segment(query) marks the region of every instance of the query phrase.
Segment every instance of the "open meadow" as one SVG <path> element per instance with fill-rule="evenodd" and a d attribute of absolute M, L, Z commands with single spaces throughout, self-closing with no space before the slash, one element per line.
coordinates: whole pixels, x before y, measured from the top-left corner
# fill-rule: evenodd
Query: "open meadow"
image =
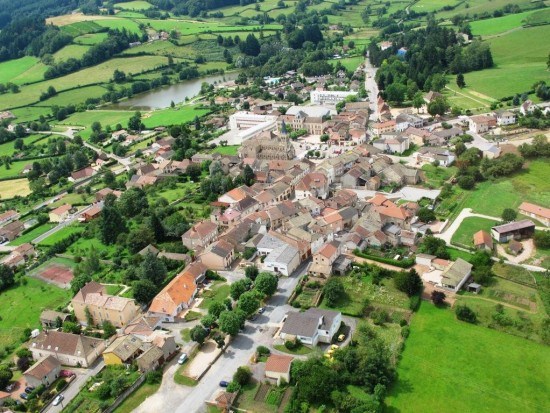
<path fill-rule="evenodd" d="M 550 353 L 548 347 L 500 332 L 456 320 L 452 310 L 437 308 L 430 303 L 424 302 L 411 321 L 411 331 L 398 366 L 398 380 L 386 399 L 387 412 L 428 412 L 540 412 L 550 410 L 550 400 L 547 396 L 550 391 L 550 369 L 540 368 L 546 364 Z"/>
<path fill-rule="evenodd" d="M 66 304 L 72 296 L 71 292 L 46 283 L 40 280 L 30 277 L 26 277 L 24 283 L 9 289 L 0 293 L 0 301 L 3 303 L 0 306 L 0 315 L 1 319 L 0 328 L 0 348 L 14 344 L 18 341 L 25 328 L 35 329 L 40 325 L 39 316 L 42 310 L 47 309 L 56 309 L 58 306 Z"/>
<path fill-rule="evenodd" d="M 458 230 L 454 233 L 451 242 L 461 244 L 461 246 L 469 247 L 473 247 L 473 235 L 480 230 L 483 230 L 489 233 L 492 226 L 500 224 L 500 222 L 479 217 L 468 217 L 463 220 Z"/>
<path fill-rule="evenodd" d="M 23 178 L 17 179 L 2 181 L 0 181 L 0 199 L 8 199 L 12 198 L 16 196 L 21 196 L 23 197 L 31 193 L 28 180 L 29 179 Z M 2 169 L 0 166 L 0 172 Z"/>

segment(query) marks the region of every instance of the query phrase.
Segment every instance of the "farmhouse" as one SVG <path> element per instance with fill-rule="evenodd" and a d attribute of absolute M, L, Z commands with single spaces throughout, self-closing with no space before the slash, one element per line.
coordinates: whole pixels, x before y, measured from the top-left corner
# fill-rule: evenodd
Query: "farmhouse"
<path fill-rule="evenodd" d="M 547 226 L 550 226 L 550 209 L 526 202 L 523 202 L 519 207 L 519 212 L 522 214 L 535 219 Z"/>
<path fill-rule="evenodd" d="M 523 221 L 512 222 L 505 224 L 497 226 L 492 227 L 491 232 L 493 238 L 499 242 L 505 242 L 509 241 L 513 239 L 517 239 L 528 238 L 533 236 L 535 231 L 535 225 L 532 221 L 528 220 L 521 220 Z"/>
<path fill-rule="evenodd" d="M 161 317 L 164 322 L 174 322 L 178 314 L 183 310 L 190 307 L 197 293 L 197 286 L 194 277 L 190 274 L 183 272 L 175 277 L 168 285 L 161 290 L 153 300 L 148 311 L 149 315 Z"/>
<path fill-rule="evenodd" d="M 496 121 L 498 126 L 504 126 L 514 124 L 516 121 L 516 117 L 514 113 L 510 111 L 506 110 L 499 110 L 493 113 L 496 118 Z"/>
<path fill-rule="evenodd" d="M 24 229 L 24 223 L 20 221 L 16 220 L 9 223 L 0 228 L 0 241 L 11 241 L 17 237 Z"/>
<path fill-rule="evenodd" d="M 105 321 L 110 321 L 115 327 L 121 327 L 127 324 L 136 317 L 139 312 L 139 308 L 133 299 L 108 295 L 104 286 L 93 281 L 86 284 L 74 297 L 71 301 L 78 322 L 84 325 L 88 324 L 90 317 L 95 325 L 99 325 Z"/>
<path fill-rule="evenodd" d="M 0 215 L 0 225 L 19 218 L 21 216 L 20 215 L 17 211 L 13 210 L 9 210 L 1 214 Z"/>
<path fill-rule="evenodd" d="M 47 387 L 51 385 L 59 376 L 61 369 L 61 364 L 57 359 L 51 356 L 46 356 L 38 361 L 23 373 L 25 380 L 27 386 L 36 387 L 43 385 Z"/>
<path fill-rule="evenodd" d="M 287 314 L 280 331 L 280 337 L 284 340 L 300 340 L 304 345 L 315 346 L 320 342 L 325 343 L 330 343 L 332 338 L 340 327 L 342 320 L 341 313 L 333 311 L 316 308 L 310 308 L 304 312 L 291 312 Z"/>
<path fill-rule="evenodd" d="M 80 335 L 55 331 L 42 331 L 39 335 L 31 340 L 29 349 L 32 353 L 34 359 L 40 359 L 46 356 L 54 356 L 62 365 L 89 367 L 99 356 L 105 348 L 105 344 L 104 340 Z"/>
<path fill-rule="evenodd" d="M 56 222 L 58 223 L 64 221 L 69 215 L 70 211 L 72 207 L 68 204 L 65 204 L 60 206 L 49 212 L 49 218 L 51 222 Z"/>

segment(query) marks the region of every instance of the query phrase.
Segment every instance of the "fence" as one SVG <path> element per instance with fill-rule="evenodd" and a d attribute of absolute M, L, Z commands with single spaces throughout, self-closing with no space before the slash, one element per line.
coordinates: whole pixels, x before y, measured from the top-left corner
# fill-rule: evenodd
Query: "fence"
<path fill-rule="evenodd" d="M 120 406 L 124 400 L 130 396 L 145 380 L 146 376 L 143 374 L 127 389 L 121 394 L 117 397 L 111 406 L 105 410 L 104 409 L 104 413 L 112 413 L 116 408 Z"/>

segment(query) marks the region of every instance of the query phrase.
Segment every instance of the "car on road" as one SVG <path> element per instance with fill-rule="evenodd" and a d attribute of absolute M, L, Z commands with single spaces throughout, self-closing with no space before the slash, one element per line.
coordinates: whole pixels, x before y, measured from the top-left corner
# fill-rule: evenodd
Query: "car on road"
<path fill-rule="evenodd" d="M 182 364 L 186 361 L 188 357 L 186 353 L 182 353 L 178 360 L 178 364 Z"/>
<path fill-rule="evenodd" d="M 64 399 L 64 396 L 61 394 L 59 394 L 54 400 L 52 404 L 55 406 L 59 405 Z"/>
<path fill-rule="evenodd" d="M 25 388 L 25 392 L 27 393 L 31 393 L 35 388 L 31 386 L 29 386 Z"/>
<path fill-rule="evenodd" d="M 20 398 L 24 400 L 27 400 L 28 398 L 28 394 L 24 392 L 20 394 Z"/>
<path fill-rule="evenodd" d="M 229 383 L 228 381 L 222 380 L 222 382 L 221 380 L 219 384 L 220 386 L 221 387 L 228 387 Z"/>

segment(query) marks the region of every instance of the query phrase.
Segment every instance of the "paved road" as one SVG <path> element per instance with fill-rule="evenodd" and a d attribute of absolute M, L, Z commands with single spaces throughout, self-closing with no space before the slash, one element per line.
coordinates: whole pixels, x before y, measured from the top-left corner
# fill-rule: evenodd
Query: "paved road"
<path fill-rule="evenodd" d="M 76 373 L 77 377 L 62 393 L 65 397 L 62 403 L 57 406 L 49 405 L 49 407 L 44 410 L 44 413 L 60 413 L 65 406 L 78 394 L 81 388 L 85 385 L 89 378 L 98 374 L 100 370 L 104 367 L 104 363 L 102 358 L 100 357 L 94 366 L 90 369 L 69 369 Z"/>
<path fill-rule="evenodd" d="M 94 205 L 89 205 L 78 212 L 72 215 L 67 219 L 48 231 L 42 234 L 33 240 L 32 239 L 31 243 L 36 245 L 51 235 L 72 224 L 85 212 L 89 210 Z"/>
<path fill-rule="evenodd" d="M 219 388 L 219 381 L 224 380 L 230 381 L 233 374 L 239 366 L 246 365 L 249 361 L 258 345 L 270 346 L 273 341 L 273 337 L 283 316 L 293 308 L 285 303 L 294 289 L 299 279 L 305 272 L 308 262 L 300 266 L 299 270 L 291 277 L 279 279 L 279 286 L 277 294 L 271 298 L 264 313 L 251 322 L 247 321 L 245 328 L 231 343 L 227 349 L 195 387 L 180 386 L 173 383 L 173 376 L 178 366 L 170 366 L 164 376 L 163 383 L 159 392 L 149 398 L 136 409 L 134 413 L 147 413 L 155 411 L 161 411 L 179 413 L 190 413 L 207 411 L 204 402 L 212 397 Z"/>
<path fill-rule="evenodd" d="M 365 89 L 367 90 L 368 96 L 370 103 L 370 108 L 371 112 L 370 116 L 370 120 L 378 122 L 378 113 L 377 100 L 379 91 L 377 84 L 375 80 L 375 76 L 377 71 L 376 67 L 372 66 L 372 65 L 367 57 L 365 64 Z"/>

